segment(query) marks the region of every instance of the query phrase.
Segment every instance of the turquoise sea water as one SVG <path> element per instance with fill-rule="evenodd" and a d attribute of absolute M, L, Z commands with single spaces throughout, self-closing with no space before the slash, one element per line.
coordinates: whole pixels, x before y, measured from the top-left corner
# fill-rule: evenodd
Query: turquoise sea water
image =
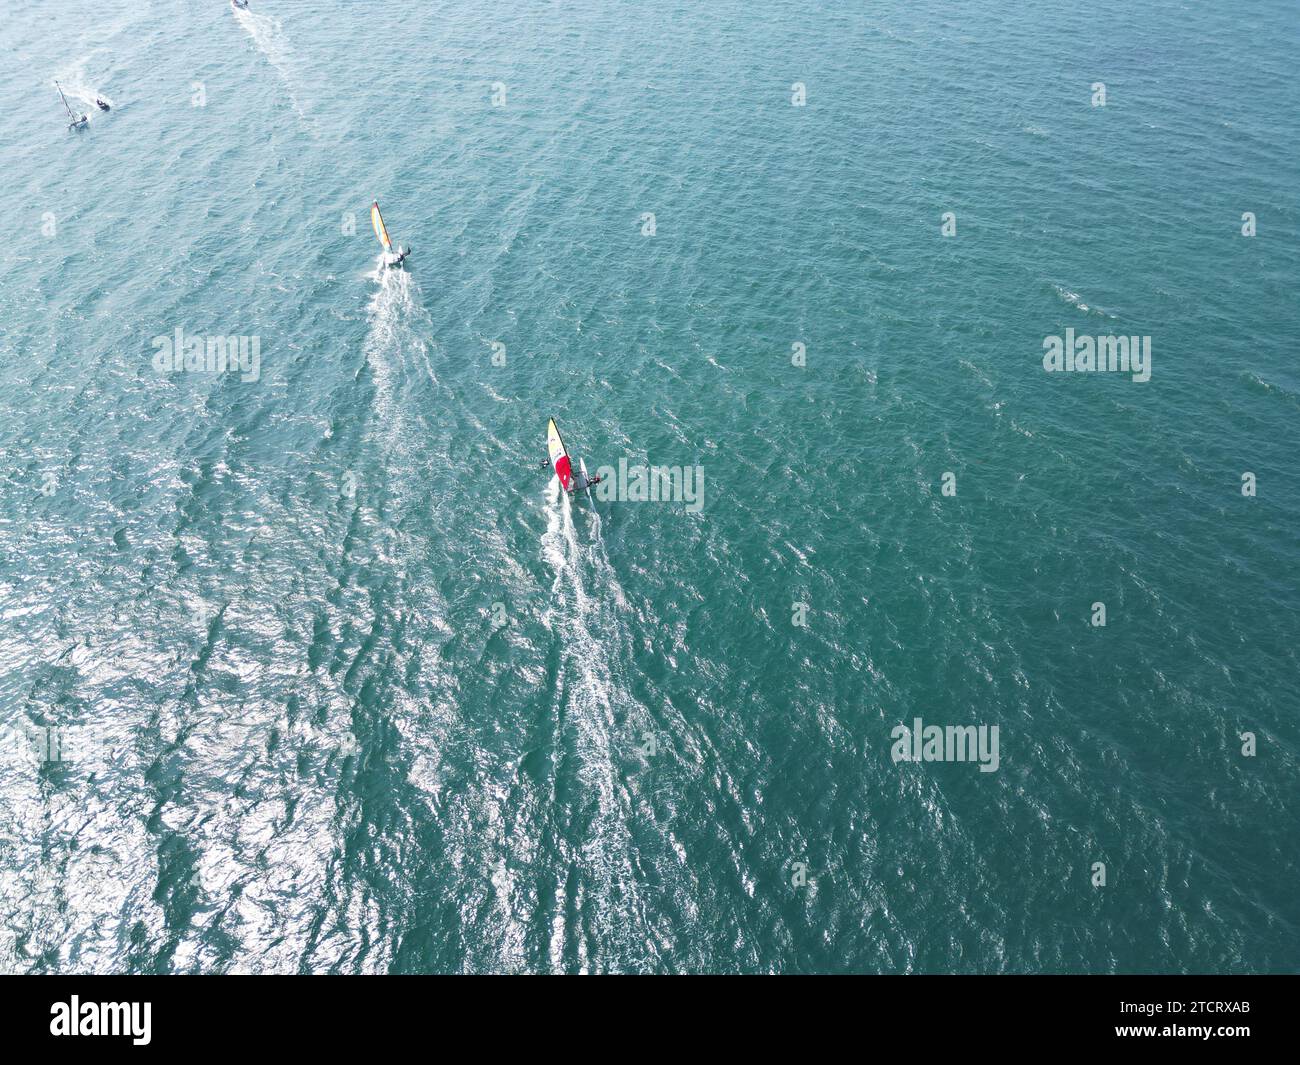
<path fill-rule="evenodd" d="M 0 968 L 5 971 L 1250 972 L 1300 969 L 1300 570 L 1298 305 L 1300 15 L 1292 4 L 769 3 L 311 3 L 69 2 L 6 13 L 0 32 L 0 728 Z M 550 414 L 587 463 L 701 466 L 704 504 L 567 500 L 539 467 Z M 1151 336 L 1152 377 L 1044 372 L 1043 341 L 1065 332 Z M 891 760 L 891 729 L 914 721 L 999 727 L 999 766 Z M 154 338 L 185 334 L 258 337 L 258 374 L 157 373 Z M 414 245 L 410 271 L 379 274 L 366 209 L 377 196 L 396 240 Z M 53 78 L 76 99 L 113 101 L 81 134 L 66 130 Z"/>

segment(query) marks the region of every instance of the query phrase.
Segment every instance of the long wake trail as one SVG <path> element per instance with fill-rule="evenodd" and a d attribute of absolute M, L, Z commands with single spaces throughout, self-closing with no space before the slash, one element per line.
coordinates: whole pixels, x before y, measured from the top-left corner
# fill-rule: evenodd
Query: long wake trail
<path fill-rule="evenodd" d="M 310 101 L 305 103 L 300 99 L 296 52 L 286 36 L 280 19 L 248 9 L 236 8 L 232 6 L 231 10 L 236 20 L 249 35 L 258 49 L 276 71 L 284 85 L 293 109 L 314 138 L 317 134 L 315 124 L 309 113 Z"/>
<path fill-rule="evenodd" d="M 367 308 L 368 329 L 363 345 L 363 354 L 374 380 L 373 438 L 382 455 L 388 485 L 393 494 L 399 519 L 405 508 L 416 503 L 427 489 L 428 449 L 439 447 L 439 439 L 421 419 L 413 390 L 423 386 L 425 380 L 435 388 L 440 386 L 430 358 L 431 319 L 422 304 L 418 285 L 409 272 L 377 266 L 371 277 L 377 286 Z M 417 459 L 417 451 L 423 452 L 423 460 Z"/>
<path fill-rule="evenodd" d="M 547 527 L 541 541 L 543 556 L 555 572 L 551 605 L 544 620 L 560 640 L 562 661 L 558 700 L 575 738 L 580 802 L 567 813 L 578 829 L 570 838 L 584 840 L 570 859 L 582 872 L 579 889 L 585 896 L 574 901 L 584 927 L 569 932 L 581 967 L 587 971 L 652 965 L 649 931 L 636 868 L 636 847 L 630 826 L 635 810 L 618 768 L 651 725 L 651 715 L 623 682 L 619 665 L 630 657 L 631 642 L 622 613 L 627 604 L 602 542 L 584 543 L 574 521 L 574 501 L 553 477 L 546 488 Z M 558 970 L 567 965 L 559 943 L 553 943 L 551 963 Z"/>

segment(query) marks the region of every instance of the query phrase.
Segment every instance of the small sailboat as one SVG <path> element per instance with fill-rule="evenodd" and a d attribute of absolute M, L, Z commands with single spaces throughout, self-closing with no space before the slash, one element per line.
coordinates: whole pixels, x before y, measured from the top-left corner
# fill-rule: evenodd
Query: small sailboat
<path fill-rule="evenodd" d="M 586 489 L 590 500 L 590 487 L 601 482 L 602 476 L 589 477 L 584 459 L 579 458 L 580 482 L 575 475 L 571 459 L 554 419 L 550 418 L 547 425 L 548 460 L 542 463 L 543 468 L 549 466 L 553 468 L 562 488 L 570 494 L 578 490 Z"/>
<path fill-rule="evenodd" d="M 59 84 L 56 79 L 56 87 L 65 106 L 69 119 L 69 128 L 74 129 L 82 129 L 86 127 L 88 123 L 88 115 L 83 113 L 78 117 L 72 110 Z"/>
<path fill-rule="evenodd" d="M 384 266 L 395 267 L 401 265 L 411 252 L 411 247 L 399 248 L 395 251 L 387 230 L 377 201 L 373 201 L 371 211 L 372 226 L 378 239 L 385 250 Z"/>

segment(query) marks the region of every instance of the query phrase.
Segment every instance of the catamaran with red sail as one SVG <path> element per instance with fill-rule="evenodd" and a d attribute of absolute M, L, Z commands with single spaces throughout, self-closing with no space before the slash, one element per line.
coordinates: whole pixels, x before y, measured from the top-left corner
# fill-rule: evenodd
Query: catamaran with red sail
<path fill-rule="evenodd" d="M 582 489 L 587 489 L 601 481 L 601 477 L 589 477 L 583 459 L 579 459 L 580 470 L 575 473 L 571 460 L 555 421 L 552 417 L 547 425 L 548 462 L 543 464 L 552 466 L 562 488 L 569 493 Z"/>

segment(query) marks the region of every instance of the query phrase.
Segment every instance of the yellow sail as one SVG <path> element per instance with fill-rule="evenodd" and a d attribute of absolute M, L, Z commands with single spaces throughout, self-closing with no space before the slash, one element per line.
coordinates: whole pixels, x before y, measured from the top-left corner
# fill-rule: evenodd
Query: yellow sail
<path fill-rule="evenodd" d="M 371 214 L 372 224 L 376 235 L 385 249 L 391 251 L 392 247 L 390 239 L 380 211 L 377 201 L 372 203 Z"/>

